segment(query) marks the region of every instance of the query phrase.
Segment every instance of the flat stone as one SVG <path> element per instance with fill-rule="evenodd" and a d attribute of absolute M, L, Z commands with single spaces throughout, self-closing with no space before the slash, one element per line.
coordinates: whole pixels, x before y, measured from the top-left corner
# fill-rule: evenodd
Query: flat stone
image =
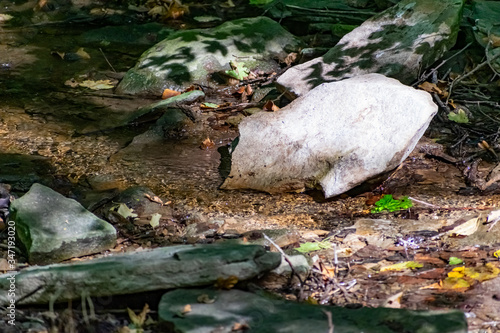
<path fill-rule="evenodd" d="M 419 91 L 379 74 L 369 74 L 337 82 L 323 84 L 280 110 L 272 113 L 261 112 L 244 119 L 239 127 L 240 134 L 239 141 L 231 157 L 231 171 L 221 188 L 226 189 L 238 189 L 249 188 L 271 193 L 303 191 L 307 188 L 321 188 L 327 198 L 347 191 L 369 179 L 395 168 L 410 154 L 437 111 L 437 107 L 427 92 Z"/>
<path fill-rule="evenodd" d="M 45 186 L 35 183 L 25 195 L 13 201 L 10 208 L 10 218 L 15 222 L 18 244 L 25 252 L 30 264 L 46 264 L 65 260 L 70 258 L 83 256 L 104 251 L 114 246 L 116 241 L 116 231 L 112 225 L 105 221 L 98 218 L 87 210 L 79 203 L 60 194 Z"/>
<path fill-rule="evenodd" d="M 219 291 L 212 289 L 194 289 L 184 290 L 180 289 L 164 293 L 159 305 L 158 314 L 161 321 L 165 321 L 179 333 L 195 333 L 214 332 L 225 333 L 234 332 L 234 327 L 238 324 L 247 326 L 245 332 L 273 333 L 280 332 L 331 332 L 325 311 L 331 315 L 334 332 L 351 333 L 391 333 L 398 332 L 415 333 L 419 332 L 462 333 L 467 332 L 467 325 L 464 314 L 459 311 L 412 311 L 403 309 L 375 308 L 345 309 L 341 307 L 301 304 L 288 301 L 267 298 L 239 290 Z M 189 304 L 189 311 L 185 310 Z"/>
<path fill-rule="evenodd" d="M 240 281 L 255 277 L 278 266 L 281 260 L 281 254 L 264 251 L 263 247 L 255 245 L 243 245 L 223 243 L 211 245 L 184 245 L 161 248 L 145 251 L 108 256 L 87 261 L 67 264 L 55 264 L 43 267 L 31 267 L 12 274 L 15 278 L 17 304 L 40 304 L 58 301 L 63 302 L 72 299 L 78 299 L 84 295 L 95 297 L 136 293 L 182 287 L 212 285 L 220 278 L 228 278 L 233 275 Z M 4 306 L 9 304 L 8 293 L 11 273 L 0 275 L 0 305 Z"/>
<path fill-rule="evenodd" d="M 441 1 L 427 0 L 403 0 L 396 5 L 374 16 L 346 35 L 324 56 L 293 67 L 286 71 L 277 81 L 280 90 L 287 92 L 290 98 L 301 96 L 322 83 L 336 81 L 346 78 L 369 73 L 378 73 L 395 78 L 408 85 L 416 80 L 420 71 L 431 65 L 455 44 L 459 28 L 463 4 L 463 0 L 445 0 Z"/>

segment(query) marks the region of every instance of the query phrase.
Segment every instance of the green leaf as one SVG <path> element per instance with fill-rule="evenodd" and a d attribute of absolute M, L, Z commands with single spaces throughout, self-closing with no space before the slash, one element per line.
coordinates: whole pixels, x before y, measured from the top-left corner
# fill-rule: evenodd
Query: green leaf
<path fill-rule="evenodd" d="M 219 106 L 218 104 L 206 102 L 202 104 L 207 108 L 218 108 Z"/>
<path fill-rule="evenodd" d="M 382 271 L 400 271 L 406 269 L 414 269 L 423 267 L 423 264 L 413 261 L 406 261 L 408 262 L 404 262 L 391 265 L 383 267 L 381 270 Z"/>
<path fill-rule="evenodd" d="M 244 65 L 240 64 L 235 61 L 230 61 L 231 70 L 225 71 L 226 74 L 238 80 L 243 80 L 248 76 L 250 72 Z"/>
<path fill-rule="evenodd" d="M 294 249 L 302 253 L 307 253 L 324 249 L 331 248 L 331 243 L 327 241 L 323 241 L 321 242 L 307 242 L 300 245 L 300 247 Z"/>
<path fill-rule="evenodd" d="M 408 197 L 403 197 L 399 200 L 394 199 L 392 195 L 388 194 L 383 196 L 380 200 L 375 203 L 375 207 L 372 208 L 371 213 L 378 213 L 384 211 L 394 212 L 395 211 L 408 209 L 414 205 Z"/>
<path fill-rule="evenodd" d="M 159 222 L 161 217 L 161 214 L 156 213 L 151 216 L 151 219 L 150 224 L 153 228 L 153 229 L 159 226 Z"/>
<path fill-rule="evenodd" d="M 457 265 L 463 263 L 463 260 L 459 258 L 455 257 L 450 257 L 449 260 L 449 265 Z"/>
<path fill-rule="evenodd" d="M 459 109 L 456 113 L 454 112 L 450 112 L 448 115 L 448 119 L 457 123 L 468 123 L 469 121 L 468 117 L 464 110 L 463 109 Z"/>
<path fill-rule="evenodd" d="M 138 215 L 132 212 L 134 210 L 128 207 L 123 203 L 120 203 L 119 208 L 118 206 L 117 213 L 119 214 L 123 217 L 126 218 L 130 217 L 132 218 L 136 218 Z"/>

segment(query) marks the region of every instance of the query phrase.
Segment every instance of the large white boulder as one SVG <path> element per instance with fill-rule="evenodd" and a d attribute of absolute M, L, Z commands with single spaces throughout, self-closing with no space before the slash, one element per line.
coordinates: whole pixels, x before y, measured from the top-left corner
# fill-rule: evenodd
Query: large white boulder
<path fill-rule="evenodd" d="M 428 126 L 437 109 L 429 94 L 404 85 L 398 81 L 379 74 L 368 74 L 336 82 L 322 84 L 277 112 L 271 113 L 261 112 L 243 120 L 239 127 L 240 135 L 239 142 L 232 154 L 231 172 L 223 184 L 222 189 L 234 189 L 249 188 L 272 193 L 292 191 L 302 191 L 308 188 L 321 187 L 326 197 L 331 197 L 342 193 L 373 177 L 397 167 L 410 153 Z"/>

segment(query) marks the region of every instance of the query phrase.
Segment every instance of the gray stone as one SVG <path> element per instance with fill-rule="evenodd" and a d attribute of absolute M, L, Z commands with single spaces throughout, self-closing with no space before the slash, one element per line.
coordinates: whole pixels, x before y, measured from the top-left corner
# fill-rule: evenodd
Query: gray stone
<path fill-rule="evenodd" d="M 280 89 L 287 92 L 290 98 L 303 95 L 321 83 L 335 81 L 354 76 L 370 73 L 378 73 L 395 78 L 404 83 L 409 84 L 416 80 L 420 71 L 428 67 L 443 55 L 443 53 L 454 45 L 457 37 L 463 4 L 463 0 L 445 0 L 441 1 L 427 0 L 403 0 L 394 6 L 366 21 L 360 26 L 344 36 L 337 45 L 321 58 L 317 58 L 289 69 L 277 81 Z"/>
<path fill-rule="evenodd" d="M 247 69 L 268 72 L 279 70 L 279 64 L 273 59 L 277 58 L 283 60 L 291 51 L 296 51 L 303 45 L 301 41 L 289 33 L 277 23 L 267 17 L 248 18 L 227 22 L 215 28 L 209 29 L 199 29 L 176 32 L 144 53 L 135 67 L 128 71 L 126 75 L 117 88 L 117 92 L 128 94 L 149 93 L 160 94 L 166 88 L 181 90 L 193 84 L 216 86 L 211 74 L 230 69 L 229 61 L 235 61 L 245 65 Z"/>
<path fill-rule="evenodd" d="M 290 262 L 295 273 L 303 275 L 307 274 L 310 270 L 311 266 L 307 259 L 304 255 L 298 254 L 300 255 L 295 255 L 287 256 L 288 261 L 282 257 L 281 263 L 282 264 L 270 272 L 280 275 L 288 274 L 292 273 L 292 267 L 290 266 Z"/>
<path fill-rule="evenodd" d="M 476 41 L 481 45 L 486 48 L 486 55 L 490 61 L 490 65 L 498 72 L 500 72 L 500 60 L 499 56 L 500 52 L 500 46 L 499 42 L 500 38 L 500 27 L 498 23 L 500 15 L 500 2 L 496 1 L 473 1 L 473 8 L 471 20 L 475 24 L 473 31 Z M 495 57 L 495 60 L 491 60 Z"/>
<path fill-rule="evenodd" d="M 467 333 L 467 324 L 464 314 L 459 311 L 412 311 L 403 309 L 381 308 L 371 308 L 349 309 L 340 307 L 303 304 L 267 298 L 239 290 L 221 291 L 210 289 L 172 290 L 163 295 L 159 305 L 158 314 L 161 321 L 168 322 L 173 327 L 172 331 L 180 333 L 196 333 L 215 332 L 224 333 L 234 332 L 233 328 L 235 324 L 248 325 L 244 332 L 272 333 L 283 332 L 327 332 L 356 333 L 360 332 L 369 333 L 392 333 L 396 332 L 419 333 L 429 332 L 450 333 Z M 330 312 L 334 328 L 329 327 L 328 318 L 325 312 Z M 186 311 L 186 305 L 190 305 L 190 311 Z"/>
<path fill-rule="evenodd" d="M 220 278 L 235 276 L 241 281 L 255 277 L 278 266 L 282 257 L 279 253 L 266 252 L 262 246 L 229 244 L 222 244 L 190 246 L 186 245 L 158 248 L 153 250 L 108 256 L 88 261 L 66 264 L 56 264 L 43 267 L 31 267 L 15 273 L 16 296 L 17 304 L 39 304 L 57 301 L 62 302 L 87 295 L 93 297 L 127 294 L 181 287 L 212 285 Z M 9 304 L 8 292 L 11 274 L 0 275 L 0 306 Z"/>
<path fill-rule="evenodd" d="M 222 189 L 234 189 L 249 188 L 274 193 L 292 191 L 300 192 L 307 188 L 321 187 L 327 198 L 340 194 L 375 176 L 391 170 L 401 163 L 413 149 L 437 111 L 437 107 L 427 92 L 419 91 L 379 74 L 369 74 L 337 82 L 323 84 L 275 113 L 262 112 L 244 119 L 239 127 L 240 135 L 238 144 L 232 153 L 231 172 L 223 184 Z"/>
<path fill-rule="evenodd" d="M 98 218 L 74 200 L 65 197 L 49 188 L 39 184 L 33 184 L 30 190 L 22 197 L 12 202 L 10 209 L 11 219 L 15 222 L 18 245 L 25 250 L 28 259 L 31 264 L 46 264 L 100 252 L 108 249 L 114 246 L 116 241 L 116 231 L 112 225 Z"/>
<path fill-rule="evenodd" d="M 121 123 L 120 125 L 125 125 L 130 123 L 138 119 L 144 115 L 174 107 L 178 105 L 190 104 L 203 98 L 205 95 L 202 91 L 198 90 L 194 90 L 175 96 L 171 97 L 167 99 L 156 102 L 144 107 L 140 108 L 132 113 L 125 119 Z"/>

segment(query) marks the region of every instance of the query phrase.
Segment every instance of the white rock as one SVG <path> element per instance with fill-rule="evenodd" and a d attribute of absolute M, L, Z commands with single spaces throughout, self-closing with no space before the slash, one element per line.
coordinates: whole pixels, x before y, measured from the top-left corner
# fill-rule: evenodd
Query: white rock
<path fill-rule="evenodd" d="M 223 189 L 251 188 L 271 193 L 293 191 L 302 191 L 306 188 L 321 187 L 326 197 L 331 197 L 342 193 L 377 175 L 395 168 L 407 157 L 423 134 L 437 109 L 429 94 L 404 85 L 398 81 L 379 74 L 369 74 L 337 82 L 322 84 L 277 112 L 271 113 L 261 112 L 243 120 L 239 127 L 240 139 L 232 155 L 231 173 L 222 185 Z"/>

